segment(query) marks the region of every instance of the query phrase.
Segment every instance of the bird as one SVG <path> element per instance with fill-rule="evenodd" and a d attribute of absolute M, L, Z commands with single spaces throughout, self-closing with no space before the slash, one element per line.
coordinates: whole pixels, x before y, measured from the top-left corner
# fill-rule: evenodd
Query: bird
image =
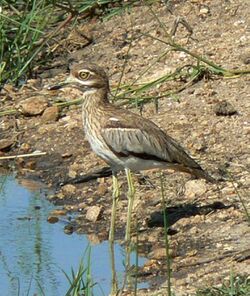
<path fill-rule="evenodd" d="M 116 209 L 117 203 L 119 196 L 119 190 L 117 174 L 121 171 L 125 170 L 128 184 L 128 205 L 125 241 L 130 241 L 131 237 L 130 228 L 130 224 L 135 191 L 131 175 L 131 171 L 142 171 L 156 168 L 161 169 L 173 169 L 177 171 L 189 173 L 197 178 L 202 178 L 214 183 L 216 180 L 205 171 L 184 149 L 179 143 L 153 122 L 141 116 L 126 109 L 116 106 L 109 101 L 110 88 L 109 83 L 109 79 L 104 69 L 96 64 L 88 62 L 73 63 L 70 67 L 70 74 L 65 81 L 57 86 L 57 88 L 70 87 L 74 87 L 81 91 L 83 100 L 82 107 L 82 116 L 85 135 L 93 151 L 109 165 L 112 169 L 113 189 L 113 197 L 109 240 L 114 242 L 114 236 Z"/>

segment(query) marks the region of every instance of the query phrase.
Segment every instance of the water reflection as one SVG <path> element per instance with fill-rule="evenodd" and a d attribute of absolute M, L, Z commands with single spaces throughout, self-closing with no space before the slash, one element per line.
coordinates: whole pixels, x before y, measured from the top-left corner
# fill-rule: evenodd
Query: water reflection
<path fill-rule="evenodd" d="M 45 197 L 46 191 L 37 190 L 32 193 L 19 185 L 12 176 L 5 177 L 0 175 L 0 215 L 1 219 L 0 228 L 0 265 L 1 295 L 19 295 L 32 295 L 36 294 L 40 295 L 63 296 L 68 289 L 68 283 L 62 269 L 69 275 L 72 267 L 76 270 L 83 255 L 89 243 L 86 236 L 79 236 L 75 234 L 68 236 L 63 233 L 63 223 L 51 224 L 47 223 L 47 216 L 54 206 L 47 201 Z M 108 242 L 104 242 L 91 248 L 91 266 L 93 281 L 97 283 L 94 293 L 95 296 L 102 295 L 108 295 L 112 289 L 118 289 L 115 283 L 122 284 L 124 273 L 125 250 L 117 243 L 113 247 L 113 258 L 110 263 L 110 257 L 109 253 L 110 249 Z M 131 262 L 135 262 L 135 253 L 131 253 Z M 138 264 L 142 264 L 144 260 L 140 259 Z M 116 272 L 112 274 L 112 266 Z"/>

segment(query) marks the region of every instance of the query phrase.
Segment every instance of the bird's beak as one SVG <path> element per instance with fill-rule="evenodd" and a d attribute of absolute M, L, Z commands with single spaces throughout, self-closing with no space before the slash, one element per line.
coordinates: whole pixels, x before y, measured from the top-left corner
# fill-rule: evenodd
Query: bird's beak
<path fill-rule="evenodd" d="M 49 90 L 56 90 L 66 87 L 71 84 L 75 82 L 74 78 L 72 78 L 74 77 L 70 75 L 65 81 L 60 83 L 56 85 L 49 86 L 48 89 Z"/>

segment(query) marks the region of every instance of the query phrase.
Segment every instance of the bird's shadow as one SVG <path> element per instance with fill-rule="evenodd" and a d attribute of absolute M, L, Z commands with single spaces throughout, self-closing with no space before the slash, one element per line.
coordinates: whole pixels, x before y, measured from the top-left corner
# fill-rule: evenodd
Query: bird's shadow
<path fill-rule="evenodd" d="M 171 227 L 173 225 L 179 220 L 183 218 L 186 218 L 198 215 L 206 215 L 213 212 L 223 209 L 227 209 L 232 207 L 236 207 L 233 205 L 226 205 L 221 202 L 218 201 L 211 204 L 206 205 L 202 206 L 199 206 L 195 204 L 187 204 L 168 207 L 166 208 L 164 212 L 162 211 L 153 212 L 147 222 L 148 227 L 152 228 L 153 227 L 164 227 L 164 214 L 166 218 L 166 223 L 167 227 Z M 175 234 L 176 232 L 172 233 L 170 228 L 170 233 L 168 234 Z"/>

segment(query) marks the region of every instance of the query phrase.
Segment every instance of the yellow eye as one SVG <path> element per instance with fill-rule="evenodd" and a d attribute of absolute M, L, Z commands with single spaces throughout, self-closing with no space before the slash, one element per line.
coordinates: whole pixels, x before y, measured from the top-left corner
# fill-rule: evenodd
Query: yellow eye
<path fill-rule="evenodd" d="M 79 71 L 78 74 L 78 75 L 80 79 L 84 80 L 88 79 L 88 78 L 90 74 L 89 72 L 82 70 L 83 71 Z"/>

